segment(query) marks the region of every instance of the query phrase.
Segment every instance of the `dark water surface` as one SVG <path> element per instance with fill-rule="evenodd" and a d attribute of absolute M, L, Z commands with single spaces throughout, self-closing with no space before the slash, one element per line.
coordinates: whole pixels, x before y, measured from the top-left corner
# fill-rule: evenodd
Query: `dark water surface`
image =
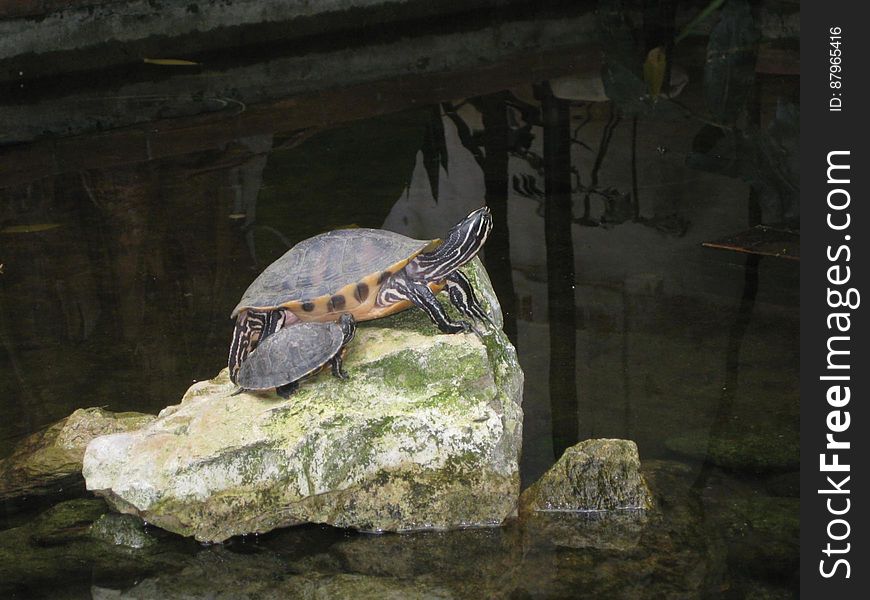
<path fill-rule="evenodd" d="M 596 30 L 616 31 L 585 13 L 535 17 L 510 27 L 540 26 L 539 38 L 485 59 L 447 61 L 429 74 L 387 64 L 395 40 L 381 41 L 342 80 L 342 49 L 323 49 L 321 81 L 289 80 L 299 56 L 261 56 L 179 74 L 139 70 L 120 79 L 60 92 L 47 85 L 22 92 L 2 110 L 22 117 L 7 127 L 0 178 L 0 458 L 22 438 L 84 406 L 151 412 L 177 402 L 191 382 L 211 378 L 224 366 L 231 330 L 230 311 L 255 275 L 291 245 L 323 230 L 352 226 L 389 228 L 415 237 L 436 237 L 484 201 L 492 208 L 496 226 L 484 255 L 525 373 L 522 484 L 532 484 L 568 446 L 592 436 L 635 439 L 661 508 L 645 522 L 603 527 L 588 515 L 449 533 L 373 536 L 322 527 L 296 527 L 208 548 L 150 527 L 140 549 L 111 546 L 88 537 L 87 525 L 108 509 L 75 486 L 55 496 L 8 500 L 0 504 L 0 593 L 3 597 L 192 598 L 290 597 L 314 586 L 326 597 L 428 598 L 715 597 L 789 598 L 798 590 L 798 261 L 702 247 L 762 223 L 793 228 L 795 178 L 790 166 L 798 77 L 730 67 L 724 75 L 706 64 L 707 33 L 673 49 L 672 82 L 686 84 L 673 101 L 641 99 L 611 45 L 610 103 L 603 97 Z M 421 33 L 420 45 L 436 39 L 467 59 L 480 40 L 463 47 L 447 34 Z M 453 36 L 481 36 L 493 30 L 482 26 Z M 722 93 L 716 77 L 731 77 L 733 89 Z M 374 66 L 368 79 L 357 70 L 367 57 Z M 203 80 L 216 88 L 200 94 Z"/>

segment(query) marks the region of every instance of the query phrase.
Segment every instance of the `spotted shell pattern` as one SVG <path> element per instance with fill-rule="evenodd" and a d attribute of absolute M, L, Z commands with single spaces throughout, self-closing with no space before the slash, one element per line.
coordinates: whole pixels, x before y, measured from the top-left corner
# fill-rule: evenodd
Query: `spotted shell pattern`
<path fill-rule="evenodd" d="M 237 378 L 238 385 L 244 389 L 257 390 L 278 387 L 302 378 L 323 366 L 341 350 L 344 335 L 340 326 L 332 322 L 327 323 L 302 323 L 283 328 L 265 339 L 248 357 L 241 365 Z"/>
<path fill-rule="evenodd" d="M 297 244 L 263 271 L 247 289 L 232 313 L 232 318 L 247 309 L 270 310 L 282 307 L 288 309 L 304 321 L 333 320 L 342 312 L 351 312 L 359 321 L 374 317 L 374 299 L 389 274 L 395 273 L 421 252 L 436 245 L 441 240 L 415 240 L 391 231 L 360 228 L 330 231 L 305 240 Z"/>

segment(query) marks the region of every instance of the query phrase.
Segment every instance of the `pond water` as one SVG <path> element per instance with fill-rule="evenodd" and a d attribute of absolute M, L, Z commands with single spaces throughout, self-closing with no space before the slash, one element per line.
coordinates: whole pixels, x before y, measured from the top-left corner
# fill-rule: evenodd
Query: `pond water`
<path fill-rule="evenodd" d="M 311 235 L 339 227 L 383 227 L 416 237 L 437 237 L 475 207 L 489 204 L 496 224 L 483 256 L 505 314 L 505 327 L 525 372 L 522 486 L 533 483 L 567 447 L 586 438 L 626 438 L 636 441 L 659 508 L 644 523 L 602 528 L 591 515 L 568 515 L 537 524 L 513 521 L 498 529 L 377 536 L 318 526 L 296 527 L 207 547 L 151 527 L 130 529 L 137 548 L 95 541 L 88 526 L 108 509 L 76 483 L 54 493 L 0 501 L 0 596 L 15 598 L 172 598 L 296 597 L 315 590 L 324 597 L 430 598 L 715 597 L 789 598 L 798 590 L 798 264 L 791 240 L 765 255 L 710 248 L 701 244 L 731 239 L 762 223 L 788 233 L 796 211 L 793 139 L 798 77 L 706 63 L 710 34 L 693 36 L 671 52 L 669 99 L 644 96 L 643 56 L 631 63 L 627 46 L 608 54 L 609 72 L 602 81 L 600 33 L 619 33 L 590 14 L 518 15 L 515 22 L 477 23 L 460 32 L 424 31 L 363 46 L 320 44 L 314 57 L 283 48 L 186 67 L 148 65 L 60 90 L 35 82 L 2 107 L 6 122 L 0 183 L 0 458 L 8 455 L 22 438 L 84 406 L 152 413 L 177 402 L 191 382 L 211 378 L 224 366 L 233 323 L 227 317 L 252 278 L 290 246 Z M 538 33 L 488 55 L 486 41 L 505 31 Z M 717 77 L 742 81 L 740 93 L 722 92 Z M 441 43 L 449 60 L 422 62 Z"/>

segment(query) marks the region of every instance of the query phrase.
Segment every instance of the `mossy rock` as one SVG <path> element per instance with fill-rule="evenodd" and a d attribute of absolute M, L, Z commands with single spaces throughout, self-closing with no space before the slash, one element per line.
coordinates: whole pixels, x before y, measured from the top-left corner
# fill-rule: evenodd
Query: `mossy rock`
<path fill-rule="evenodd" d="M 640 462 L 636 444 L 630 440 L 596 439 L 581 442 L 567 449 L 554 466 L 522 494 L 520 505 L 521 511 L 587 511 L 647 509 L 652 508 L 652 496 L 640 470 Z"/>
<path fill-rule="evenodd" d="M 193 385 L 179 404 L 163 410 L 156 420 L 141 430 L 98 438 L 88 446 L 83 467 L 88 488 L 105 497 L 113 507 L 169 530 L 205 541 L 222 541 L 233 535 L 268 531 L 276 527 L 315 522 L 370 531 L 401 531 L 497 525 L 515 513 L 519 482 L 518 463 L 522 434 L 522 373 L 513 347 L 498 327 L 478 323 L 480 334 L 440 335 L 422 311 L 412 310 L 388 320 L 375 321 L 360 327 L 344 361 L 350 379 L 342 381 L 325 372 L 306 382 L 286 401 L 272 392 L 236 394 L 225 369 L 215 379 Z M 465 270 L 495 324 L 501 323 L 501 314 L 481 263 L 475 259 Z"/>

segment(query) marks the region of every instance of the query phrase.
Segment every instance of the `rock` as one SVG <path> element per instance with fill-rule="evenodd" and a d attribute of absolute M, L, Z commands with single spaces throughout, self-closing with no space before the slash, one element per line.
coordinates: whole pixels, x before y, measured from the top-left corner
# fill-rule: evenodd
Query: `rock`
<path fill-rule="evenodd" d="M 0 461 L 0 499 L 5 498 L 53 491 L 57 486 L 79 477 L 85 448 L 92 439 L 98 436 L 140 428 L 156 417 L 136 412 L 113 413 L 99 408 L 77 409 L 69 416 L 26 438 L 18 445 L 10 456 Z"/>
<path fill-rule="evenodd" d="M 652 496 L 640 470 L 640 462 L 636 445 L 633 441 L 612 439 L 594 439 L 581 442 L 567 449 L 557 463 L 522 494 L 520 501 L 521 512 L 540 511 L 591 511 L 629 509 L 648 509 L 652 507 Z"/>
<path fill-rule="evenodd" d="M 325 372 L 308 381 L 287 401 L 272 393 L 235 395 L 225 369 L 213 380 L 192 385 L 179 404 L 163 410 L 155 421 L 140 430 L 97 438 L 87 447 L 83 470 L 88 488 L 103 496 L 118 511 L 136 515 L 162 528 L 203 541 L 222 541 L 232 536 L 309 522 L 374 531 L 397 531 L 497 525 L 515 513 L 519 482 L 518 463 L 522 433 L 522 374 L 513 348 L 501 330 L 482 326 L 482 339 L 473 334 L 441 335 L 421 311 L 414 310 L 360 326 L 344 363 L 350 379 L 344 382 Z M 501 314 L 482 265 L 476 260 L 465 270 L 496 323 L 501 323 Z"/>
<path fill-rule="evenodd" d="M 93 538 L 113 545 L 136 549 L 140 549 L 155 545 L 158 541 L 146 533 L 143 521 L 131 515 L 115 514 L 110 514 L 103 515 L 90 526 L 90 533 Z"/>
<path fill-rule="evenodd" d="M 796 430 L 791 433 L 764 428 L 758 429 L 749 427 L 743 429 L 731 428 L 723 436 L 711 437 L 709 431 L 703 429 L 687 431 L 683 434 L 668 439 L 664 442 L 668 449 L 690 457 L 703 460 L 707 458 L 714 464 L 728 470 L 755 473 L 765 473 L 795 470 L 799 467 L 800 451 L 799 438 Z"/>
<path fill-rule="evenodd" d="M 62 502 L 52 507 L 36 517 L 26 528 L 30 542 L 39 547 L 57 546 L 74 543 L 85 538 L 85 533 L 90 525 L 108 511 L 105 503 L 97 499 L 79 499 Z"/>

